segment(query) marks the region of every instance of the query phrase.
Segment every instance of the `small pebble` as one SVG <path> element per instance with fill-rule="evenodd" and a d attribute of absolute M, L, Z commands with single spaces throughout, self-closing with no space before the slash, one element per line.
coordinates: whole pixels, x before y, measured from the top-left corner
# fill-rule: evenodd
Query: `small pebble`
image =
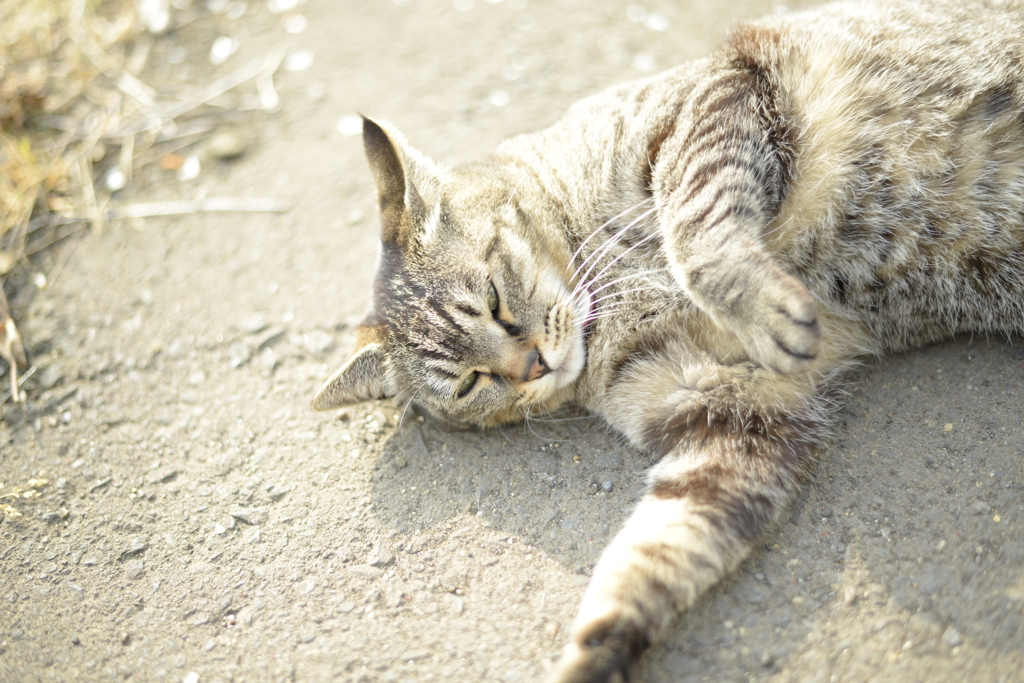
<path fill-rule="evenodd" d="M 126 570 L 126 576 L 132 580 L 138 579 L 144 573 L 144 564 L 143 560 L 139 559 L 128 563 Z"/>
<path fill-rule="evenodd" d="M 262 376 L 268 378 L 272 376 L 278 364 L 279 360 L 277 355 L 273 349 L 269 348 L 264 348 L 259 354 L 256 360 L 256 366 Z"/>
<path fill-rule="evenodd" d="M 284 497 L 288 493 L 292 491 L 293 487 L 285 485 L 270 485 L 266 489 L 272 501 L 277 501 Z"/>
<path fill-rule="evenodd" d="M 455 595 L 447 592 L 444 599 L 448 610 L 451 614 L 456 615 L 462 614 L 465 608 L 464 599 Z"/>
<path fill-rule="evenodd" d="M 248 346 L 242 342 L 236 341 L 231 344 L 228 350 L 229 363 L 230 367 L 235 368 L 240 367 L 250 360 L 251 356 L 251 352 Z"/>
<path fill-rule="evenodd" d="M 239 330 L 247 334 L 254 334 L 263 330 L 267 327 L 268 323 L 266 316 L 261 313 L 255 313 L 245 317 L 238 325 Z"/>
<path fill-rule="evenodd" d="M 348 568 L 348 571 L 352 574 L 366 579 L 375 580 L 383 576 L 383 570 L 367 565 L 356 565 Z"/>
<path fill-rule="evenodd" d="M 174 468 L 164 467 L 155 470 L 146 475 L 146 481 L 151 484 L 166 483 L 176 478 L 178 474 L 178 470 Z"/>
<path fill-rule="evenodd" d="M 951 648 L 957 647 L 963 643 L 963 639 L 961 634 L 954 626 L 949 626 L 941 636 L 942 641 Z"/>
<path fill-rule="evenodd" d="M 256 508 L 240 508 L 229 511 L 229 514 L 236 519 L 251 525 L 260 525 L 266 522 L 268 515 L 264 510 Z"/>
<path fill-rule="evenodd" d="M 184 678 L 182 683 L 199 683 L 200 679 L 199 674 L 193 671 L 188 673 Z"/>
<path fill-rule="evenodd" d="M 367 564 L 371 567 L 384 567 L 394 562 L 395 558 L 394 554 L 388 545 L 382 540 L 378 540 L 374 548 L 369 555 L 367 559 Z"/>
<path fill-rule="evenodd" d="M 315 330 L 303 336 L 303 348 L 308 352 L 314 355 L 319 355 L 324 354 L 330 351 L 334 348 L 335 342 L 334 337 L 325 331 L 321 330 Z"/>

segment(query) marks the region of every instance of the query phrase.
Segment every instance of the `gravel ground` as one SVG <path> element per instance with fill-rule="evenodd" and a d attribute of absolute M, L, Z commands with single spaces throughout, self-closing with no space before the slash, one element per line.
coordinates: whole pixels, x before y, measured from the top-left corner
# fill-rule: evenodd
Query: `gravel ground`
<path fill-rule="evenodd" d="M 146 80 L 162 89 L 211 79 L 277 47 L 312 51 L 310 68 L 278 75 L 281 111 L 243 117 L 235 133 L 248 142 L 248 153 L 231 164 L 205 158 L 198 179 L 180 182 L 172 172 L 152 170 L 124 191 L 126 202 L 207 196 L 276 197 L 292 203 L 285 214 L 202 214 L 112 226 L 104 235 L 66 244 L 36 266 L 51 282 L 46 289 L 19 292 L 11 304 L 36 365 L 28 405 L 4 405 L 0 433 L 0 478 L 9 488 L 45 476 L 41 497 L 17 504 L 25 516 L 0 522 L 0 681 L 505 681 L 535 681 L 556 658 L 595 559 L 640 494 L 643 469 L 652 463 L 586 415 L 484 433 L 449 433 L 385 400 L 334 414 L 314 414 L 306 407 L 318 384 L 346 357 L 353 323 L 367 306 L 377 228 L 371 184 L 358 137 L 347 135 L 354 111 L 392 119 L 423 151 L 453 164 L 479 159 L 503 137 L 550 123 L 569 103 L 598 88 L 705 53 L 735 20 L 772 10 L 771 3 L 551 1 L 313 0 L 296 8 L 309 22 L 300 35 L 286 32 L 286 17 L 254 4 L 241 19 L 185 9 L 196 21 L 156 42 Z M 1024 345 L 975 337 L 866 365 L 791 519 L 644 658 L 639 681 L 1024 681 L 1024 434 L 1021 427 Z M 235 36 L 239 51 L 214 70 L 206 57 L 219 35 Z M 227 103 L 242 108 L 256 96 L 243 88 Z"/>

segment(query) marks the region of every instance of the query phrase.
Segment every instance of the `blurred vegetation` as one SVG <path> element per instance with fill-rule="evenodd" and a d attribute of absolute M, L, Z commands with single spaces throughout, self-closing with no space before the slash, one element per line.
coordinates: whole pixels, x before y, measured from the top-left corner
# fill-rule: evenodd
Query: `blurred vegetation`
<path fill-rule="evenodd" d="M 138 108 L 148 89 L 132 77 L 126 64 L 129 60 L 128 47 L 140 32 L 133 0 L 0 0 L 0 275 L 7 274 L 21 258 L 46 247 L 71 233 L 67 226 L 87 220 L 99 228 L 102 200 L 92 182 L 92 164 L 107 151 L 102 141 L 118 125 L 130 107 Z"/>

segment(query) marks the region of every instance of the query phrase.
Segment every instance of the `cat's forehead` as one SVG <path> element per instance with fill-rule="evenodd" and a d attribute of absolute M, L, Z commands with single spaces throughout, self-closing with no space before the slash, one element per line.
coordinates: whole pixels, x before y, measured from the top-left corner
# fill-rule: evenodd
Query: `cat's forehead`
<path fill-rule="evenodd" d="M 473 167 L 454 172 L 444 186 L 442 196 L 442 202 L 447 218 L 457 223 L 472 224 L 476 227 L 480 224 L 489 224 L 498 227 L 503 224 L 513 224 L 519 221 L 521 209 L 519 203 L 522 198 L 517 192 L 519 188 L 514 179 L 488 168 Z"/>

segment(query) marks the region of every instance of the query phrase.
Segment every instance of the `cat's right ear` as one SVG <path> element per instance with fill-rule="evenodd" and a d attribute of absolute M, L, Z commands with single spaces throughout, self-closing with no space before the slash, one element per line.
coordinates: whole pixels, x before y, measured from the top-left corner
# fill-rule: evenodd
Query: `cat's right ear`
<path fill-rule="evenodd" d="M 312 409 L 318 411 L 326 411 L 369 400 L 387 398 L 390 394 L 388 387 L 387 358 L 384 343 L 377 328 L 360 327 L 356 351 L 320 388 L 312 400 Z"/>
<path fill-rule="evenodd" d="M 433 162 L 408 146 L 396 130 L 390 130 L 373 120 L 363 117 L 363 138 L 365 151 L 377 190 L 382 227 L 381 237 L 384 242 L 396 244 L 404 248 L 413 242 L 418 231 L 426 219 L 428 208 L 439 184 L 440 172 Z"/>

